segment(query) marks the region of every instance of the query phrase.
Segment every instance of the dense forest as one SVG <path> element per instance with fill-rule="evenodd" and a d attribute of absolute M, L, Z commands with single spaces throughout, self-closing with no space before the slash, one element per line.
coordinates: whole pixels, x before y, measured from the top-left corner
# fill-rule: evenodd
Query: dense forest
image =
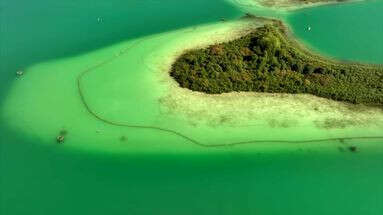
<path fill-rule="evenodd" d="M 383 106 L 383 68 L 378 66 L 344 63 L 327 60 L 309 53 L 298 47 L 296 43 L 288 39 L 287 35 L 280 25 L 265 25 L 242 37 L 230 42 L 212 45 L 204 49 L 190 50 L 179 57 L 171 68 L 170 74 L 182 87 L 211 94 L 216 94 L 237 91 L 250 91 L 276 93 L 307 93 L 335 100 L 347 102 Z"/>

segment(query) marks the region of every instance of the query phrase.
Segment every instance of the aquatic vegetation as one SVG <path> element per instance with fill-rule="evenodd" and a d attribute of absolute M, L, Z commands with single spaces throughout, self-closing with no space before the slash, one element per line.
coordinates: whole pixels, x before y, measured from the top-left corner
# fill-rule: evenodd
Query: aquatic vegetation
<path fill-rule="evenodd" d="M 61 130 L 60 130 L 59 134 L 56 138 L 57 143 L 61 144 L 62 143 L 65 141 L 65 138 L 68 132 L 66 131 L 68 130 L 63 129 Z"/>
<path fill-rule="evenodd" d="M 120 139 L 121 142 L 125 142 L 127 139 L 127 137 L 125 136 L 121 136 Z"/>
<path fill-rule="evenodd" d="M 207 48 L 189 51 L 180 56 L 173 65 L 170 74 L 178 83 L 181 87 L 211 94 L 217 94 L 236 91 L 249 91 L 275 93 L 306 93 L 330 99 L 352 103 L 382 106 L 383 102 L 383 67 L 379 66 L 358 64 L 354 63 L 339 62 L 317 56 L 309 52 L 288 36 L 288 30 L 279 22 L 275 21 L 272 25 L 266 25 L 240 38 L 230 42 L 212 45 Z"/>
<path fill-rule="evenodd" d="M 64 142 L 65 138 L 65 136 L 61 135 L 60 135 L 56 137 L 57 143 L 61 143 L 60 144 Z"/>
<path fill-rule="evenodd" d="M 357 152 L 358 150 L 359 149 L 355 146 L 349 146 L 348 149 L 352 152 Z"/>
<path fill-rule="evenodd" d="M 64 129 L 63 129 L 60 131 L 60 135 L 64 136 L 67 135 L 68 131 Z"/>

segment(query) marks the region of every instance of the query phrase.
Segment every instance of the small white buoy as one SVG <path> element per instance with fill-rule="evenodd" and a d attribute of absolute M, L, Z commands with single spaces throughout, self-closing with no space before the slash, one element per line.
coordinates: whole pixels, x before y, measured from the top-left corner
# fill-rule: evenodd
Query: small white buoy
<path fill-rule="evenodd" d="M 307 29 L 309 31 L 311 31 L 311 27 L 309 25 Z"/>
<path fill-rule="evenodd" d="M 102 18 L 98 17 L 97 20 L 98 22 L 102 22 Z"/>
<path fill-rule="evenodd" d="M 23 71 L 20 70 L 16 72 L 17 77 L 18 76 L 22 76 L 24 74 Z"/>

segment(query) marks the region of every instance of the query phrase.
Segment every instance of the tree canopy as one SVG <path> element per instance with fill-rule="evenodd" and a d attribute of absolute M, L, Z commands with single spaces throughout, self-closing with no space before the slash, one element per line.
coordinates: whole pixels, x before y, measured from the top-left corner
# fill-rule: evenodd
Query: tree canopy
<path fill-rule="evenodd" d="M 377 105 L 383 105 L 383 67 L 366 65 L 335 62 L 308 53 L 299 48 L 287 38 L 286 33 L 277 26 L 271 25 L 265 25 L 238 39 L 224 43 L 212 45 L 207 48 L 189 51 L 180 56 L 173 65 L 170 74 L 182 87 L 211 94 L 216 94 L 237 91 L 248 91 L 278 93 L 305 93 L 340 101 Z"/>

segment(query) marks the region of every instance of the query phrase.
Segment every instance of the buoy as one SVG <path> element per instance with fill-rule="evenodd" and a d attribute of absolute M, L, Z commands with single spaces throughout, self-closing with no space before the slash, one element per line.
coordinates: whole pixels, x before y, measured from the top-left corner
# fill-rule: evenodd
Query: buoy
<path fill-rule="evenodd" d="M 24 74 L 23 71 L 19 70 L 21 71 L 17 71 L 16 74 L 18 76 L 22 76 Z"/>
<path fill-rule="evenodd" d="M 60 144 L 64 142 L 65 138 L 63 135 L 59 135 L 59 137 L 58 135 L 56 139 L 59 144 L 60 142 Z"/>
<path fill-rule="evenodd" d="M 102 18 L 98 17 L 97 20 L 98 22 L 102 22 Z"/>
<path fill-rule="evenodd" d="M 311 27 L 309 25 L 307 29 L 309 31 L 311 31 Z"/>

